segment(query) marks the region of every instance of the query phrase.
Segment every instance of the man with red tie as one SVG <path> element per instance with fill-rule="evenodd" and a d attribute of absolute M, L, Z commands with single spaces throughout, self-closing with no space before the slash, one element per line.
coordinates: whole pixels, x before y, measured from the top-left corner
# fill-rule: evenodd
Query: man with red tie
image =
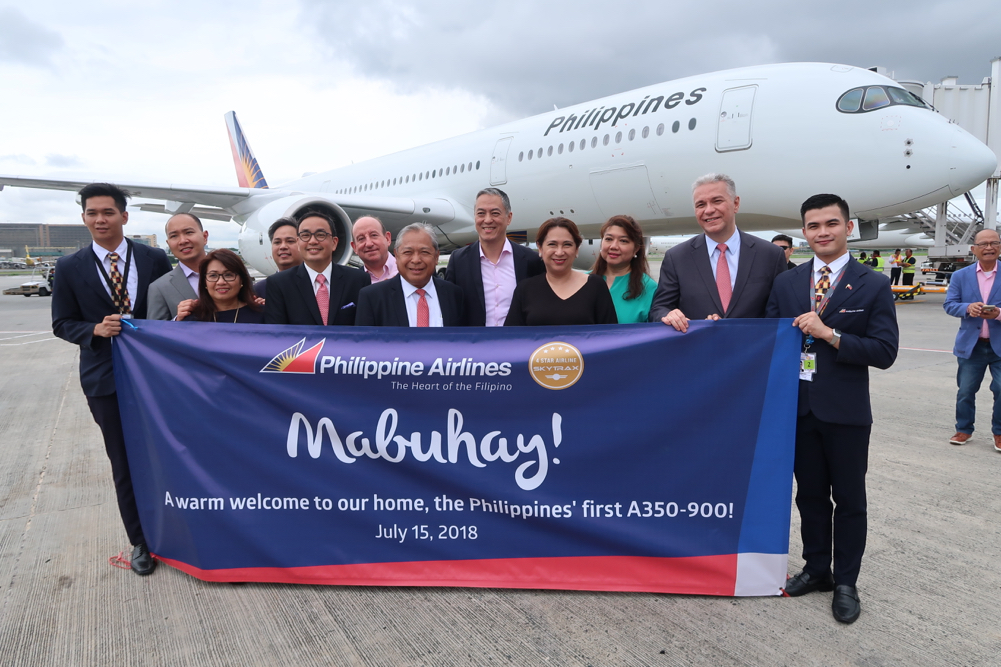
<path fill-rule="evenodd" d="M 771 243 L 737 230 L 735 218 L 740 203 L 733 180 L 724 174 L 710 173 L 696 180 L 693 186 L 693 203 L 697 220 L 705 233 L 677 245 L 665 254 L 658 284 L 650 311 L 650 321 L 660 321 L 686 333 L 690 319 L 762 318 L 774 278 L 786 269 L 786 259 L 781 249 Z"/>
<path fill-rule="evenodd" d="M 266 282 L 265 324 L 354 325 L 359 291 L 371 283 L 367 272 L 333 263 L 332 259 L 339 240 L 335 233 L 333 220 L 325 211 L 311 210 L 303 213 L 297 222 L 298 247 L 303 260 L 302 264 L 270 276 Z"/>
<path fill-rule="evenodd" d="M 357 326 L 388 326 L 423 327 L 463 326 L 465 322 L 463 293 L 460 287 L 434 276 L 440 254 L 433 228 L 425 223 L 415 223 L 402 228 L 397 237 L 396 254 L 397 276 L 364 288 L 360 292 L 356 322 Z"/>

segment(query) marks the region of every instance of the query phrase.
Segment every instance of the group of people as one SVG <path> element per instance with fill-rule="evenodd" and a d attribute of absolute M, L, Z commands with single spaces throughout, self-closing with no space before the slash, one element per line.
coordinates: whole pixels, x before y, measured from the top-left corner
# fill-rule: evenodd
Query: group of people
<path fill-rule="evenodd" d="M 865 252 L 860 253 L 859 261 L 879 273 L 884 273 L 887 263 L 890 268 L 890 277 L 891 285 L 897 285 L 912 286 L 916 270 L 917 258 L 913 256 L 913 251 L 909 248 L 904 251 L 905 255 L 901 255 L 902 250 L 898 248 L 894 250 L 888 261 L 882 257 L 879 250 L 874 250 L 871 257 L 867 257 Z M 901 276 L 904 281 L 901 283 Z"/>
<path fill-rule="evenodd" d="M 583 238 L 574 222 L 562 216 L 542 222 L 536 237 L 538 253 L 506 238 L 514 214 L 507 194 L 493 187 L 479 191 L 473 204 L 477 242 L 452 252 L 443 279 L 436 275 L 439 251 L 435 230 L 424 223 L 409 224 L 393 238 L 378 219 L 367 215 L 354 222 L 350 244 L 365 267 L 357 270 L 332 261 L 339 241 L 334 220 L 320 208 L 276 221 L 269 229 L 273 260 L 280 271 L 254 284 L 238 255 L 225 249 L 205 252 L 208 234 L 195 214 L 179 213 L 167 220 L 167 243 L 180 264 L 172 270 L 165 253 L 124 239 L 126 193 L 110 184 L 90 184 L 80 191 L 84 222 L 93 234 L 93 245 L 59 260 L 53 299 L 54 334 L 81 346 L 81 381 L 93 414 L 102 429 L 113 468 L 121 513 L 133 547 L 132 568 L 139 574 L 152 573 L 155 563 L 148 551 L 135 506 L 115 393 L 110 341 L 128 317 L 296 325 L 408 326 L 413 327 L 577 325 L 660 322 L 686 334 L 692 320 L 790 317 L 803 334 L 795 463 L 806 566 L 785 588 L 789 596 L 834 589 L 834 618 L 850 624 L 861 612 L 856 586 L 866 535 L 865 477 L 871 420 L 867 367 L 888 368 L 895 360 L 899 334 L 888 280 L 852 259 L 846 246 L 852 228 L 847 202 L 835 195 L 814 195 L 802 205 L 803 233 L 815 254 L 813 261 L 790 269 L 791 238 L 785 249 L 739 230 L 735 224 L 740 202 L 734 182 L 724 174 L 708 174 L 693 183 L 693 205 L 702 233 L 666 252 L 657 282 L 649 277 L 642 230 L 632 218 L 618 214 L 602 225 L 600 255 L 589 274 L 572 270 Z"/>

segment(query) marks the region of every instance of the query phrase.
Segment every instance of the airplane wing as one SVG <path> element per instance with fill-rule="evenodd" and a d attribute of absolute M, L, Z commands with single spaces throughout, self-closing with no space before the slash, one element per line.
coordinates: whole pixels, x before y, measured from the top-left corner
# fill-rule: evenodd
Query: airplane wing
<path fill-rule="evenodd" d="M 116 184 L 130 191 L 134 196 L 223 208 L 232 207 L 252 197 L 259 196 L 274 197 L 275 192 L 270 190 L 239 187 L 213 187 L 178 185 L 170 184 L 126 183 L 116 182 Z M 72 181 L 0 175 L 0 190 L 6 186 L 54 190 L 77 191 L 94 181 Z"/>

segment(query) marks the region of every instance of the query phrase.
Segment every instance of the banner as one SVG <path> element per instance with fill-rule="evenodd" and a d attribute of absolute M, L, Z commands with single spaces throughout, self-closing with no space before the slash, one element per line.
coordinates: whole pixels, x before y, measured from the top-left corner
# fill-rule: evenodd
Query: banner
<path fill-rule="evenodd" d="M 350 328 L 138 321 L 114 340 L 115 374 L 137 503 L 150 550 L 162 561 L 204 580 L 357 585 L 461 586 L 664 592 L 724 595 L 777 595 L 786 580 L 800 337 L 788 319 L 693 322 L 685 335 L 661 324 L 572 327 L 446 329 Z"/>

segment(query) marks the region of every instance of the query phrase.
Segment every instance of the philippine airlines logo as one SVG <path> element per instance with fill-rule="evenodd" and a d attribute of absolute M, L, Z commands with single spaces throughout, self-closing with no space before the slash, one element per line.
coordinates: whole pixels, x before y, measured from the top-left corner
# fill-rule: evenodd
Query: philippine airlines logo
<path fill-rule="evenodd" d="M 325 338 L 307 350 L 303 351 L 306 338 L 302 340 L 275 356 L 260 372 L 265 373 L 282 373 L 315 374 L 316 370 L 316 363 L 325 341 Z"/>

